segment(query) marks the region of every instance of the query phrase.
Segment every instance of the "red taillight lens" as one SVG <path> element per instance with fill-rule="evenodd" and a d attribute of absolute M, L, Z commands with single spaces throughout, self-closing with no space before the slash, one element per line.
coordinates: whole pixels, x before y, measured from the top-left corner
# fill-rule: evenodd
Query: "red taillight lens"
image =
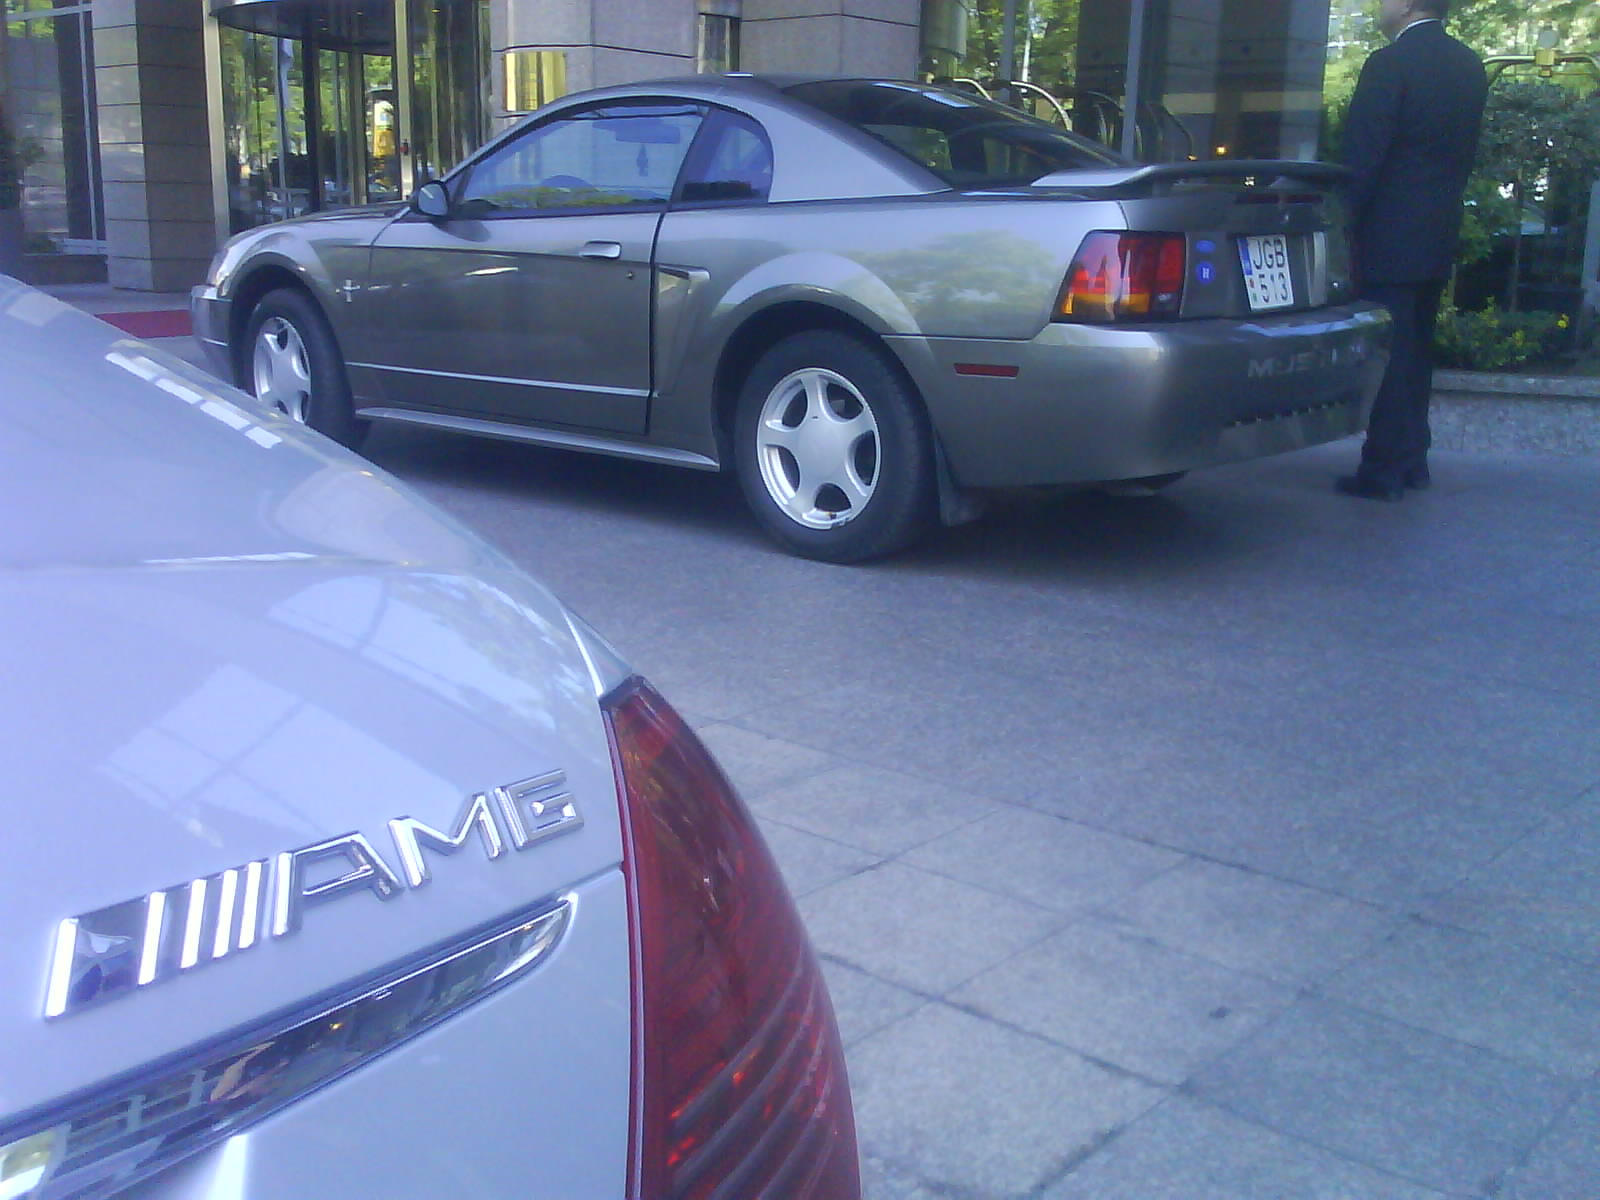
<path fill-rule="evenodd" d="M 1186 243 L 1182 234 L 1101 232 L 1087 234 L 1072 262 L 1057 308 L 1057 319 L 1093 323 L 1170 318 L 1179 315 L 1186 271 Z"/>
<path fill-rule="evenodd" d="M 813 1200 L 858 1200 L 859 1184 L 854 1125 L 842 1052 L 828 995 L 796 910 L 753 820 L 709 753 L 670 706 L 642 681 L 632 680 L 605 701 L 623 797 L 624 863 L 632 899 L 635 990 L 634 1019 L 635 1059 L 633 1143 L 627 1196 L 640 1200 L 740 1200 L 758 1195 Z"/>

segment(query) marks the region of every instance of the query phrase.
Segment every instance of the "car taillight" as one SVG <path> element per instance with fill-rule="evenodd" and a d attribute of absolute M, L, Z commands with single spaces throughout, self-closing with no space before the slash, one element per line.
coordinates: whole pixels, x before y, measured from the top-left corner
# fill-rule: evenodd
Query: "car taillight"
<path fill-rule="evenodd" d="M 1181 306 L 1186 267 L 1186 246 L 1183 234 L 1100 232 L 1087 234 L 1073 260 L 1057 308 L 1056 319 L 1089 323 L 1108 323 L 1177 317 Z"/>
<path fill-rule="evenodd" d="M 760 1196 L 821 1200 L 858 1200 L 859 1184 L 855 1132 L 844 1061 L 828 994 L 795 907 L 752 818 L 708 752 L 671 707 L 647 685 L 634 678 L 604 701 L 623 798 L 624 868 L 630 889 L 634 962 L 634 1106 L 628 1196 L 637 1200 L 739 1200 Z"/>

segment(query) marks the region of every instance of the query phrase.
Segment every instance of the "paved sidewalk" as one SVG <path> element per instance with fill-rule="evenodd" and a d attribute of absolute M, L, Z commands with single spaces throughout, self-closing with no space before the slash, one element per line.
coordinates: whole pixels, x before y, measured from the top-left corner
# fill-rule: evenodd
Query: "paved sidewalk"
<path fill-rule="evenodd" d="M 537 573 L 617 643 L 701 728 L 762 821 L 823 957 L 846 1040 L 870 1200 L 1440 1200 L 1596 1200 L 1600 1174 L 1600 460 L 1439 453 L 1433 491 L 1383 506 L 1333 495 L 1330 482 L 1354 460 L 1353 442 L 1192 476 L 1159 498 L 1081 498 L 997 513 L 885 565 L 840 569 L 780 555 L 753 530 L 728 479 L 519 447 L 381 429 L 367 449 Z"/>
<path fill-rule="evenodd" d="M 782 556 L 759 538 L 725 478 L 401 429 L 378 429 L 366 451 L 489 537 L 607 632 L 703 732 L 762 821 L 824 959 L 848 1051 L 869 1200 L 1596 1200 L 1600 1174 L 1600 458 L 1438 453 L 1433 490 L 1384 506 L 1333 496 L 1328 483 L 1353 460 L 1353 443 L 1197 474 L 1158 498 L 1019 504 L 884 565 L 842 569 Z"/>
<path fill-rule="evenodd" d="M 105 283 L 48 285 L 40 289 L 61 300 L 100 317 L 132 336 L 144 340 L 193 364 L 204 366 L 204 360 L 193 338 L 188 309 L 188 293 L 151 293 L 116 289 Z"/>

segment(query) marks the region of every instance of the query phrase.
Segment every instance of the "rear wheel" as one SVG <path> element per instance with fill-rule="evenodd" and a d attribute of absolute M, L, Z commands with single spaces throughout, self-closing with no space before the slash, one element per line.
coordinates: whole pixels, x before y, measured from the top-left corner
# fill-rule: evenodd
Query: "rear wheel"
<path fill-rule="evenodd" d="M 345 445 L 355 448 L 365 435 L 368 423 L 356 419 L 340 351 L 324 316 L 312 298 L 298 289 L 283 288 L 268 293 L 253 310 L 246 328 L 244 369 L 247 383 L 256 396 L 292 420 L 303 423 Z"/>
<path fill-rule="evenodd" d="M 736 430 L 736 463 L 746 499 L 760 523 L 785 547 L 807 557 L 837 562 L 853 562 L 884 556 L 909 545 L 930 523 L 936 497 L 932 435 L 919 396 L 884 354 L 851 336 L 834 331 L 818 330 L 793 335 L 774 345 L 757 363 L 742 388 Z"/>

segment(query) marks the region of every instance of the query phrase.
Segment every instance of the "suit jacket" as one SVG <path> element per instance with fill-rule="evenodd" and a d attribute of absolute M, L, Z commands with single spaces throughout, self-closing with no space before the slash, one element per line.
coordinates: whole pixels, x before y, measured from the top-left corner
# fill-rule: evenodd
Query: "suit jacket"
<path fill-rule="evenodd" d="M 1434 20 L 1410 27 L 1392 43 L 1373 53 L 1364 64 L 1352 99 L 1344 133 L 1343 162 L 1355 172 L 1346 192 L 1353 228 L 1358 276 L 1363 284 L 1432 282 L 1447 279 L 1453 262 L 1462 215 L 1462 195 L 1474 161 L 1487 91 L 1486 71 L 1478 57 Z"/>

